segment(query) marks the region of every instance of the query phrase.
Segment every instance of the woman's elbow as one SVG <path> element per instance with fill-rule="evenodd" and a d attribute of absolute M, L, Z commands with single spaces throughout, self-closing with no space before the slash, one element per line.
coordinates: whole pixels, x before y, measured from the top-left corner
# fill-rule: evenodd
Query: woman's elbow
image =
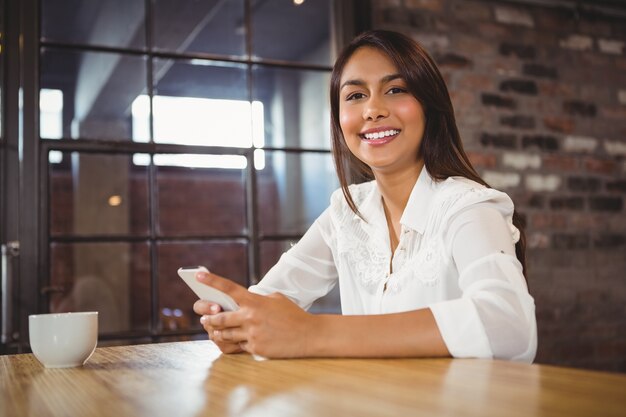
<path fill-rule="evenodd" d="M 477 303 L 478 311 L 484 326 L 491 347 L 493 358 L 500 359 L 532 363 L 535 357 L 537 348 L 537 337 L 536 322 L 533 305 L 532 308 L 519 308 L 505 309 L 496 307 L 495 303 Z"/>
<path fill-rule="evenodd" d="M 534 314 L 531 318 L 519 317 L 505 319 L 496 335 L 490 337 L 490 340 L 494 358 L 521 362 L 532 363 L 536 355 L 537 347 L 537 334 Z"/>

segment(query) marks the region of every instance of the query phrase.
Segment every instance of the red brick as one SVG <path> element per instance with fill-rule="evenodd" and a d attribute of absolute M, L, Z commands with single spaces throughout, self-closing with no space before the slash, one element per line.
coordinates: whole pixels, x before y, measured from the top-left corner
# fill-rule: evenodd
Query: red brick
<path fill-rule="evenodd" d="M 601 358 L 606 357 L 612 357 L 616 359 L 622 359 L 625 351 L 626 353 L 626 341 L 614 340 L 606 341 L 594 345 L 594 354 Z"/>
<path fill-rule="evenodd" d="M 557 69 L 555 67 L 541 64 L 533 63 L 525 63 L 523 66 L 523 74 L 529 76 L 539 78 L 557 79 L 558 77 Z"/>
<path fill-rule="evenodd" d="M 461 69 L 470 68 L 473 66 L 472 61 L 466 57 L 459 54 L 447 52 L 448 53 L 439 53 L 434 55 L 434 58 L 440 68 L 448 68 L 457 71 Z"/>
<path fill-rule="evenodd" d="M 504 39 L 509 36 L 510 36 L 511 32 L 509 27 L 493 23 L 488 22 L 486 23 L 480 23 L 478 26 L 478 32 L 489 38 L 496 39 Z"/>
<path fill-rule="evenodd" d="M 603 196 L 593 197 L 589 198 L 589 206 L 590 210 L 595 211 L 601 211 L 612 212 L 617 213 L 622 211 L 624 206 L 623 198 L 614 196 L 607 197 Z"/>
<path fill-rule="evenodd" d="M 545 126 L 549 129 L 553 131 L 564 133 L 572 133 L 574 129 L 574 123 L 573 119 L 569 118 L 553 117 L 547 117 L 543 119 L 543 121 Z"/>
<path fill-rule="evenodd" d="M 600 19 L 589 20 L 585 19 L 581 19 L 579 22 L 579 28 L 580 32 L 586 34 L 594 36 L 599 36 L 610 37 L 612 33 L 611 25 L 608 21 Z"/>
<path fill-rule="evenodd" d="M 595 158 L 588 158 L 584 160 L 584 166 L 587 171 L 600 174 L 611 175 L 615 172 L 616 168 L 616 163 L 611 160 L 606 160 Z"/>
<path fill-rule="evenodd" d="M 447 2 L 450 4 L 452 13 L 464 21 L 483 21 L 491 19 L 492 15 L 491 7 L 487 4 L 483 4 L 479 2 L 471 2 L 461 1 L 459 2 Z M 483 31 L 479 30 L 478 33 L 487 34 Z"/>
<path fill-rule="evenodd" d="M 465 73 L 457 79 L 456 84 L 460 90 L 466 89 L 476 91 L 488 91 L 494 89 L 495 83 L 493 77 L 485 75 L 474 73 Z"/>
<path fill-rule="evenodd" d="M 499 85 L 499 89 L 505 92 L 521 94 L 528 95 L 533 95 L 533 96 L 538 94 L 538 89 L 537 84 L 534 80 L 518 78 L 510 78 L 502 81 Z"/>
<path fill-rule="evenodd" d="M 532 215 L 530 225 L 534 229 L 564 229 L 567 225 L 566 217 L 564 214 L 560 214 L 545 212 L 540 212 Z"/>
<path fill-rule="evenodd" d="M 488 66 L 490 73 L 497 75 L 515 76 L 520 74 L 521 71 L 519 62 L 515 60 L 512 60 L 506 57 L 497 56 L 492 58 L 488 57 L 484 58 L 482 64 Z M 475 60 L 477 66 L 479 65 L 479 61 Z"/>
<path fill-rule="evenodd" d="M 569 32 L 574 32 L 576 28 L 577 23 L 575 19 L 572 19 L 571 14 L 562 10 L 543 8 L 540 13 L 536 13 L 537 27 L 545 30 L 554 31 L 557 27 L 560 31 Z"/>
<path fill-rule="evenodd" d="M 573 171 L 577 170 L 579 165 L 577 158 L 565 156 L 557 155 L 546 155 L 543 159 L 543 167 L 548 170 L 563 171 Z"/>
<path fill-rule="evenodd" d="M 475 98 L 473 91 L 465 89 L 461 89 L 463 90 L 458 90 L 450 91 L 451 100 L 455 109 L 466 109 L 474 107 L 476 105 Z"/>
<path fill-rule="evenodd" d="M 402 5 L 402 0 L 379 0 L 373 5 L 376 7 L 381 8 L 379 9 L 394 7 L 401 7 Z"/>
<path fill-rule="evenodd" d="M 496 51 L 496 46 L 493 42 L 489 42 L 480 38 L 471 36 L 462 36 L 457 39 L 454 46 L 459 51 L 463 51 L 464 55 L 471 57 L 475 59 L 479 55 L 488 56 L 495 55 Z"/>
<path fill-rule="evenodd" d="M 558 99 L 541 99 L 533 104 L 533 109 L 535 114 L 540 115 L 556 114 L 560 114 L 562 106 Z"/>
<path fill-rule="evenodd" d="M 564 98 L 576 97 L 577 95 L 574 88 L 568 84 L 564 84 L 560 82 L 539 80 L 538 85 L 540 95 L 544 96 Z"/>
<path fill-rule="evenodd" d="M 607 85 L 589 84 L 580 85 L 579 90 L 579 98 L 584 101 L 588 101 L 598 103 L 605 103 L 612 104 L 618 95 L 618 89 L 614 84 L 607 80 L 606 81 Z"/>
<path fill-rule="evenodd" d="M 598 54 L 593 52 L 582 52 L 578 55 L 583 60 L 582 65 L 588 64 L 589 67 L 595 67 L 590 69 L 595 72 L 595 68 L 601 68 L 605 69 L 607 68 L 611 68 L 613 64 L 613 56 L 603 55 Z"/>
<path fill-rule="evenodd" d="M 616 68 L 622 70 L 626 71 L 626 57 L 618 57 L 617 59 L 616 57 L 615 64 Z"/>
<path fill-rule="evenodd" d="M 595 103 L 579 100 L 568 100 L 563 103 L 562 110 L 568 114 L 575 116 L 588 117 L 595 117 L 597 114 L 597 107 Z"/>
<path fill-rule="evenodd" d="M 554 210 L 583 211 L 585 204 L 584 198 L 577 196 L 558 196 L 550 199 L 550 209 Z"/>
<path fill-rule="evenodd" d="M 534 129 L 536 125 L 535 118 L 531 116 L 519 114 L 515 114 L 513 115 L 505 115 L 501 116 L 499 120 L 501 125 L 517 129 Z"/>
<path fill-rule="evenodd" d="M 512 191 L 508 193 L 514 202 L 514 203 L 517 208 L 532 209 L 543 209 L 546 201 L 545 194 L 530 193 L 525 190 L 521 191 L 516 191 L 512 190 Z"/>
<path fill-rule="evenodd" d="M 588 213 L 580 212 L 572 212 L 567 215 L 568 226 L 573 229 L 590 230 L 604 230 L 608 228 L 608 217 L 603 214 Z"/>
<path fill-rule="evenodd" d="M 614 250 L 623 246 L 626 246 L 626 234 L 603 233 L 594 237 L 594 247 L 601 249 Z"/>
<path fill-rule="evenodd" d="M 536 55 L 536 49 L 534 46 L 517 43 L 504 42 L 500 44 L 499 53 L 504 56 L 511 57 L 515 57 L 526 60 L 535 59 Z"/>
<path fill-rule="evenodd" d="M 573 250 L 588 249 L 590 246 L 590 238 L 589 234 L 583 233 L 574 234 L 568 233 L 563 234 L 557 234 L 553 235 L 552 240 L 553 247 L 556 249 L 564 249 Z"/>
<path fill-rule="evenodd" d="M 484 106 L 489 106 L 498 108 L 517 109 L 517 101 L 516 101 L 509 97 L 490 93 L 481 93 L 481 101 Z"/>
<path fill-rule="evenodd" d="M 618 119 L 622 121 L 626 119 L 626 106 L 619 106 L 605 107 L 600 107 L 600 115 L 607 118 L 614 119 Z"/>
<path fill-rule="evenodd" d="M 626 180 L 613 180 L 615 181 L 610 181 L 606 183 L 606 187 L 607 191 L 612 192 L 617 192 L 626 193 Z"/>
<path fill-rule="evenodd" d="M 410 9 L 421 9 L 433 11 L 441 11 L 443 6 L 442 0 L 405 0 L 405 6 Z"/>
<path fill-rule="evenodd" d="M 475 167 L 494 168 L 497 164 L 497 160 L 495 154 L 489 154 L 474 152 L 467 152 L 468 157 L 473 166 Z"/>

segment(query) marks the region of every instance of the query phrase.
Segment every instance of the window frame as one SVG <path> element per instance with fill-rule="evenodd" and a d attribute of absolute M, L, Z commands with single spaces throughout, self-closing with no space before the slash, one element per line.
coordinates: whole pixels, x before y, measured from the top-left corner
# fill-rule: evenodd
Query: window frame
<path fill-rule="evenodd" d="M 144 0 L 146 48 L 125 48 L 57 42 L 42 39 L 40 18 L 41 0 L 20 0 L 4 3 L 6 14 L 6 49 L 3 109 L 2 166 L 0 184 L 9 197 L 16 197 L 15 203 L 0 205 L 0 236 L 3 242 L 14 240 L 20 241 L 20 252 L 16 270 L 18 275 L 12 279 L 16 286 L 16 302 L 10 307 L 15 317 L 15 331 L 8 340 L 1 344 L 0 349 L 15 352 L 27 351 L 28 345 L 26 330 L 28 326 L 28 315 L 48 311 L 51 292 L 55 289 L 50 287 L 50 245 L 55 242 L 127 242 L 146 241 L 150 243 L 151 320 L 149 330 L 101 335 L 100 340 L 127 343 L 167 340 L 176 337 L 200 334 L 197 330 L 159 331 L 157 245 L 162 238 L 156 236 L 157 206 L 155 192 L 157 188 L 156 167 L 152 162 L 148 167 L 150 236 L 107 237 L 103 236 L 50 236 L 50 175 L 48 153 L 52 151 L 130 155 L 140 153 L 153 155 L 158 153 L 181 154 L 225 154 L 245 156 L 248 162 L 245 179 L 247 232 L 244 236 L 233 235 L 228 238 L 245 238 L 248 243 L 248 284 L 255 284 L 260 278 L 260 245 L 262 241 L 298 240 L 302 234 L 259 234 L 257 200 L 257 176 L 253 161 L 254 150 L 279 151 L 294 154 L 319 153 L 330 154 L 329 149 L 277 147 L 248 148 L 214 147 L 154 143 L 152 100 L 154 95 L 153 68 L 155 59 L 195 59 L 231 62 L 245 64 L 248 78 L 247 93 L 250 100 L 253 92 L 252 80 L 254 68 L 261 67 L 330 72 L 330 66 L 254 58 L 250 54 L 251 39 L 250 26 L 251 0 L 244 0 L 246 33 L 246 55 L 240 58 L 205 53 L 165 52 L 152 48 L 153 0 Z M 147 93 L 150 97 L 150 139 L 149 143 L 107 140 L 71 139 L 41 139 L 39 133 L 39 114 L 40 56 L 45 48 L 79 51 L 120 53 L 146 57 Z M 330 17 L 332 55 L 355 34 L 370 27 L 370 2 L 359 0 L 334 0 Z M 11 188 L 8 180 L 19 173 L 19 181 Z M 194 239 L 199 240 L 197 236 L 180 236 L 176 240 Z M 18 108 L 20 88 L 23 105 L 22 109 Z M 221 236 L 203 238 L 204 241 L 218 240 Z M 14 144 L 16 152 L 10 156 L 8 151 Z M 24 45 L 20 48 L 17 40 L 21 36 Z M 21 160 L 18 161 L 17 149 L 21 149 Z"/>

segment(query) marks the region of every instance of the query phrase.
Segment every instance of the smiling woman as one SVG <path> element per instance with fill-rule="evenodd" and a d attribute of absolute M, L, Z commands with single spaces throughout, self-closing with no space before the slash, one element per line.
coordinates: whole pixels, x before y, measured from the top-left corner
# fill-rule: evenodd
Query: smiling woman
<path fill-rule="evenodd" d="M 330 89 L 333 154 L 341 186 L 331 197 L 330 205 L 296 245 L 285 253 L 259 284 L 247 290 L 214 274 L 198 273 L 198 280 L 230 294 L 241 307 L 237 312 L 221 312 L 217 305 L 199 300 L 194 307 L 205 329 L 224 352 L 238 352 L 242 350 L 268 357 L 336 356 L 361 357 L 440 356 L 496 358 L 533 362 L 537 343 L 534 301 L 527 290 L 524 274 L 524 233 L 516 218 L 513 202 L 506 194 L 490 188 L 473 169 L 463 149 L 447 88 L 434 62 L 421 46 L 406 36 L 390 31 L 370 31 L 359 36 L 341 52 L 333 70 Z M 343 315 L 311 315 L 304 311 L 339 283 Z M 367 182 L 349 185 L 356 177 Z"/>

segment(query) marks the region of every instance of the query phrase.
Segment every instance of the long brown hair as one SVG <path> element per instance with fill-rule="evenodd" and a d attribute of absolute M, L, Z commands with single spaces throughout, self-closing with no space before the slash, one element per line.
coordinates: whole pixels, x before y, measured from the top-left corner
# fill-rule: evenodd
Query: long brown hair
<path fill-rule="evenodd" d="M 339 122 L 339 94 L 341 77 L 345 66 L 356 50 L 362 47 L 373 47 L 386 54 L 392 61 L 405 81 L 409 91 L 420 103 L 424 110 L 426 122 L 423 136 L 417 157 L 423 159 L 426 168 L 431 177 L 437 180 L 444 180 L 452 176 L 461 176 L 472 180 L 485 186 L 490 187 L 477 173 L 465 153 L 456 124 L 453 107 L 446 84 L 433 59 L 419 43 L 400 33 L 382 30 L 371 30 L 363 33 L 354 39 L 341 53 L 336 61 L 332 72 L 330 88 L 332 152 L 342 191 L 350 208 L 357 214 L 359 213 L 348 188 L 348 184 L 374 179 L 371 168 L 355 157 L 347 147 Z M 525 249 L 526 245 L 523 220 L 515 210 L 513 216 L 513 224 L 520 230 L 520 238 L 516 245 L 516 255 L 526 275 Z"/>

